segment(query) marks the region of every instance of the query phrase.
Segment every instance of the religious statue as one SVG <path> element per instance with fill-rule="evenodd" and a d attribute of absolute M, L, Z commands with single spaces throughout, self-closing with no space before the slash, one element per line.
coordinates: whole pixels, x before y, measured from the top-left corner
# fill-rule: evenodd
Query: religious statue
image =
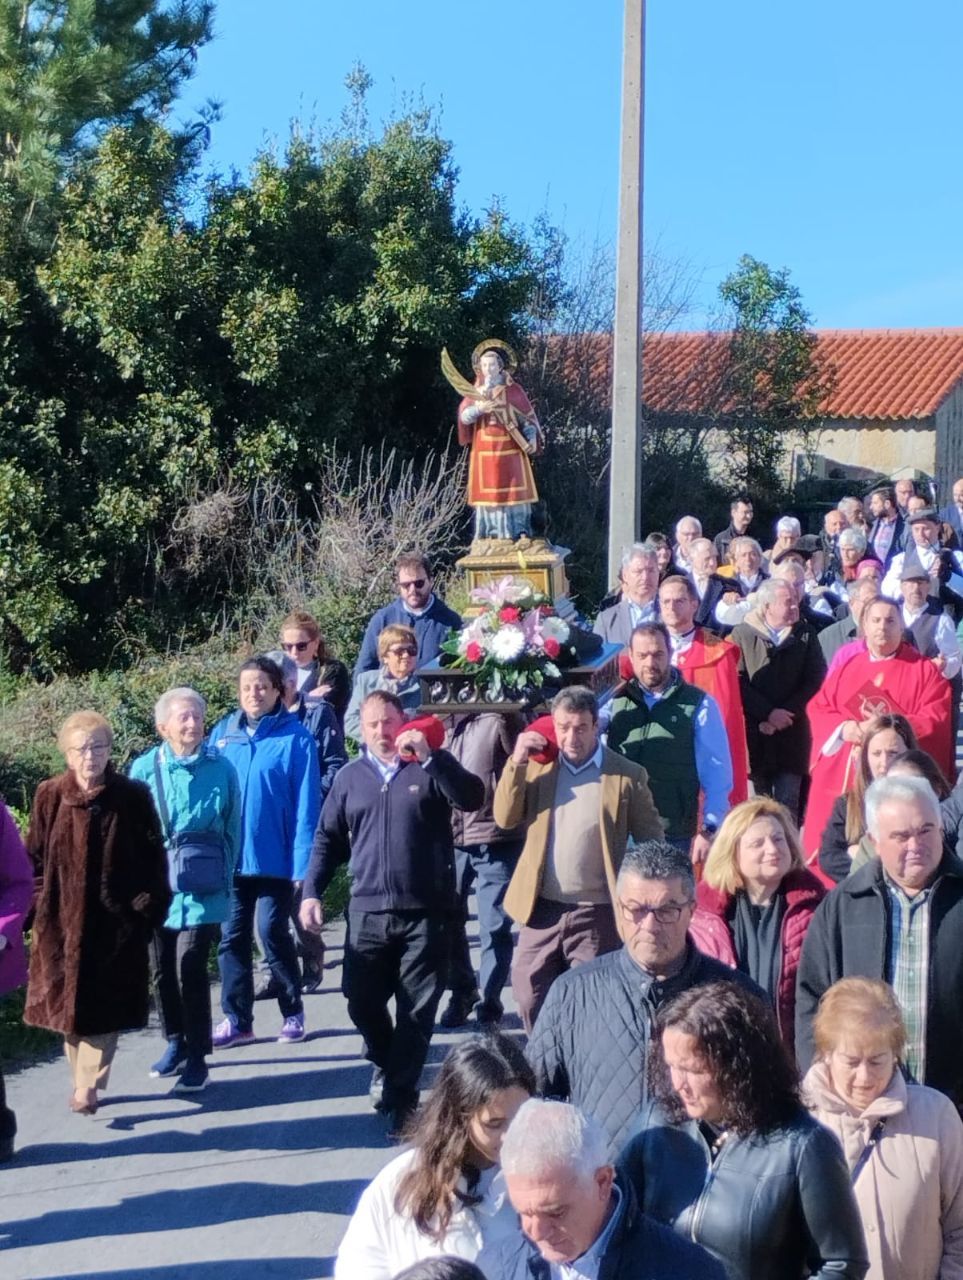
<path fill-rule="evenodd" d="M 518 363 L 514 351 L 500 339 L 487 339 L 476 347 L 471 358 L 476 380 L 471 384 L 458 373 L 446 349 L 442 351 L 442 370 L 448 382 L 463 395 L 458 412 L 458 435 L 461 445 L 471 445 L 467 500 L 475 512 L 475 542 L 510 541 L 532 537 L 532 508 L 538 497 L 530 458 L 541 451 L 543 439 L 537 416 L 525 392 L 512 375 Z"/>

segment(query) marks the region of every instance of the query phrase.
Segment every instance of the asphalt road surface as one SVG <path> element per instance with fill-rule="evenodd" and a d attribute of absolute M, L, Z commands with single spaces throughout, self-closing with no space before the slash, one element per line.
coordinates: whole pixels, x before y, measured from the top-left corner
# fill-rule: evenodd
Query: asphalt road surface
<path fill-rule="evenodd" d="M 157 1028 L 123 1036 L 103 1104 L 94 1118 L 69 1113 L 70 1080 L 63 1059 L 37 1065 L 8 1078 L 9 1102 L 19 1117 L 18 1156 L 0 1169 L 0 1277 L 7 1280 L 68 1280 L 75 1276 L 158 1280 L 249 1280 L 264 1277 L 304 1280 L 332 1276 L 334 1256 L 349 1215 L 366 1183 L 396 1151 L 387 1143 L 385 1120 L 371 1110 L 367 1096 L 371 1068 L 360 1058 L 361 1042 L 349 1022 L 340 989 L 341 931 L 336 927 L 325 932 L 329 947 L 323 989 L 305 999 L 307 1038 L 291 1046 L 275 1042 L 282 1021 L 275 1001 L 256 1004 L 256 1044 L 214 1053 L 209 1084 L 201 1094 L 172 1094 L 170 1080 L 150 1080 L 149 1067 L 164 1048 Z M 436 1033 L 424 1082 L 460 1033 Z"/>

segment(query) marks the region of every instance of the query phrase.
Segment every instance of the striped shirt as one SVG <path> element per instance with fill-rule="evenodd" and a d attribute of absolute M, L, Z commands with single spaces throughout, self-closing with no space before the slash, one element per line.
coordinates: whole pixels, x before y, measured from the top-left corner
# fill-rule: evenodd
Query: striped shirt
<path fill-rule="evenodd" d="M 911 1079 L 920 1084 L 924 1083 L 926 1059 L 926 1035 L 930 938 L 930 904 L 935 883 L 911 898 L 888 877 L 884 878 L 890 897 L 890 930 L 886 977 L 893 989 L 904 1019 L 906 1031 L 905 1067 Z"/>

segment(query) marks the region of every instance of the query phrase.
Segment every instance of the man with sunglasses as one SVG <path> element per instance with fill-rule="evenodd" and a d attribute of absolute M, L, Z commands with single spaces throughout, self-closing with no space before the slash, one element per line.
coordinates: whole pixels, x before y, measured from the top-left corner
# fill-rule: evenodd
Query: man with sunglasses
<path fill-rule="evenodd" d="M 418 668 L 437 658 L 441 646 L 452 628 L 461 628 L 462 618 L 434 594 L 430 563 L 422 553 L 414 552 L 400 556 L 396 563 L 397 599 L 374 614 L 368 623 L 354 671 L 355 677 L 379 666 L 378 638 L 387 625 L 398 624 L 413 628 L 418 642 Z"/>
<path fill-rule="evenodd" d="M 526 1053 L 537 1075 L 540 1095 L 569 1101 L 603 1124 L 614 1153 L 620 1150 L 647 1095 L 646 1065 L 652 1027 L 660 1007 L 693 986 L 723 980 L 736 981 L 760 996 L 764 993 L 745 975 L 701 953 L 687 936 L 695 905 L 695 881 L 689 854 L 660 839 L 628 846 L 616 881 L 617 921 L 624 947 L 567 972 L 553 983 L 532 1032 Z"/>

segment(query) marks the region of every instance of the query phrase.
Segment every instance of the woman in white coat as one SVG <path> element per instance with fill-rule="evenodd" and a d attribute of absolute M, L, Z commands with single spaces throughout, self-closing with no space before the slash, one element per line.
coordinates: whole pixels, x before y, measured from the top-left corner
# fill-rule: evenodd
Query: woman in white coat
<path fill-rule="evenodd" d="M 867 1280 L 963 1280 L 963 1122 L 950 1099 L 933 1089 L 905 1081 L 899 1064 L 906 1038 L 904 1022 L 892 988 L 877 979 L 848 978 L 835 983 L 822 997 L 814 1021 L 814 1036 L 818 1057 L 804 1080 L 804 1098 L 812 1114 L 840 1139 L 850 1170 L 870 1261 Z"/>
<path fill-rule="evenodd" d="M 423 1259 L 449 1255 L 473 1261 L 484 1244 L 517 1231 L 517 1217 L 508 1200 L 498 1163 L 503 1135 L 520 1105 L 535 1093 L 535 1077 L 520 1048 L 505 1036 L 473 1037 L 455 1046 L 444 1060 L 428 1100 L 414 1118 L 408 1135 L 411 1145 L 382 1169 L 363 1193 L 340 1246 L 335 1267 L 335 1280 L 392 1280 L 401 1270 Z"/>

